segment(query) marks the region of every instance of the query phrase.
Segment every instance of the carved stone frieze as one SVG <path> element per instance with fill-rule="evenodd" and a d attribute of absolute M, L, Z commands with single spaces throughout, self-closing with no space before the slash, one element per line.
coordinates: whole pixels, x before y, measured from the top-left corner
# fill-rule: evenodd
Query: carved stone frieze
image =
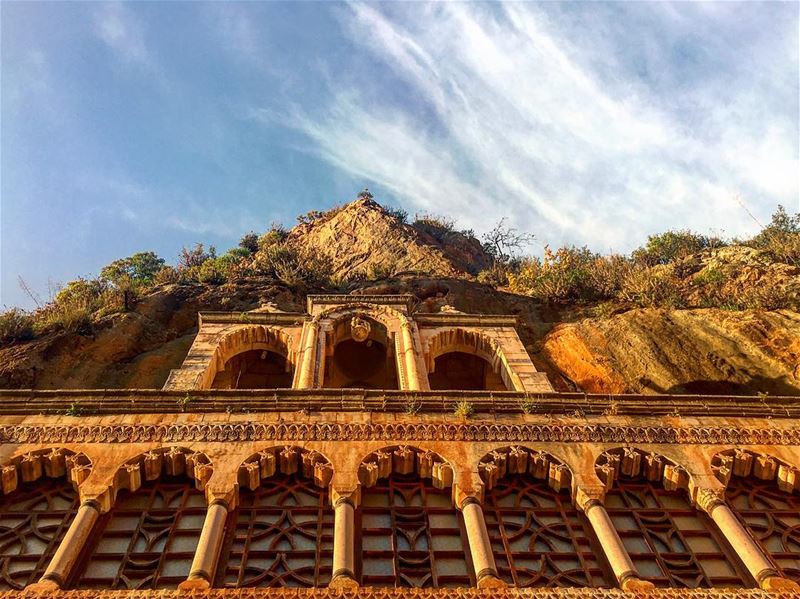
<path fill-rule="evenodd" d="M 0 592 L 0 599 L 16 599 L 20 597 L 51 597 L 55 599 L 371 599 L 611 599 L 797 599 L 797 594 L 790 591 L 766 591 L 750 589 L 653 589 L 646 591 L 623 591 L 616 589 L 548 588 L 452 588 L 430 589 L 408 588 L 329 588 L 307 589 L 286 588 L 236 589 L 196 589 L 179 591 L 163 590 L 116 591 L 102 590 L 84 590 L 35 592 Z"/>
<path fill-rule="evenodd" d="M 0 426 L 0 443 L 94 443 L 163 442 L 230 442 L 276 440 L 327 441 L 407 440 L 418 441 L 466 441 L 635 443 L 800 445 L 800 429 L 715 427 L 625 426 L 576 424 L 425 423 L 398 423 L 394 424 L 317 422 L 313 423 L 235 423 L 79 425 L 10 425 Z"/>

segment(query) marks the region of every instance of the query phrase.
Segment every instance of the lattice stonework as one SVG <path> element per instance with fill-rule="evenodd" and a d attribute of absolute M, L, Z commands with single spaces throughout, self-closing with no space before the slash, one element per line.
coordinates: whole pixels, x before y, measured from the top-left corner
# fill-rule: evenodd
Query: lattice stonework
<path fill-rule="evenodd" d="M 145 484 L 135 492 L 121 491 L 111 511 L 102 516 L 93 535 L 94 543 L 89 545 L 83 559 L 83 566 L 77 574 L 74 584 L 75 588 L 142 589 L 176 588 L 188 575 L 206 513 L 206 503 L 202 491 L 197 490 L 193 481 L 185 477 L 164 477 Z"/>
<path fill-rule="evenodd" d="M 746 478 L 732 477 L 726 490 L 726 498 L 730 506 L 737 514 L 752 536 L 758 540 L 761 546 L 771 557 L 775 564 L 784 576 L 800 582 L 800 498 L 799 494 L 781 491 L 775 481 L 764 481 L 752 476 Z"/>
<path fill-rule="evenodd" d="M 232 588 L 251 587 L 318 587 L 328 585 L 332 573 L 333 527 L 334 516 L 326 488 L 316 486 L 313 480 L 299 474 L 276 474 L 262 481 L 260 486 L 252 490 L 241 489 L 238 507 L 231 513 L 228 524 L 229 534 L 221 555 L 216 580 L 216 586 Z"/>
<path fill-rule="evenodd" d="M 597 556 L 599 553 L 596 546 L 592 546 L 588 522 L 572 505 L 568 491 L 555 492 L 546 481 L 534 479 L 530 474 L 518 474 L 503 479 L 487 492 L 484 505 L 484 515 L 499 575 L 507 583 L 521 587 L 595 587 L 612 586 L 612 581 L 606 578 Z"/>
<path fill-rule="evenodd" d="M 695 588 L 722 587 L 753 587 L 752 581 L 722 539 L 715 526 L 705 514 L 692 507 L 682 490 L 668 491 L 658 482 L 651 482 L 642 477 L 621 477 L 606 494 L 605 506 L 629 554 L 642 577 L 661 587 Z"/>
<path fill-rule="evenodd" d="M 77 494 L 72 485 L 64 479 L 42 479 L 37 482 L 21 484 L 15 491 L 0 500 L 0 590 L 19 590 L 40 578 L 53 556 L 76 513 L 79 504 Z"/>
<path fill-rule="evenodd" d="M 381 479 L 373 486 L 362 491 L 361 522 L 361 581 L 364 586 L 431 587 L 468 586 L 474 583 L 471 579 L 471 565 L 467 563 L 466 541 L 460 515 L 453 506 L 450 489 L 438 489 L 428 480 L 422 479 L 416 474 L 393 473 L 386 479 Z"/>

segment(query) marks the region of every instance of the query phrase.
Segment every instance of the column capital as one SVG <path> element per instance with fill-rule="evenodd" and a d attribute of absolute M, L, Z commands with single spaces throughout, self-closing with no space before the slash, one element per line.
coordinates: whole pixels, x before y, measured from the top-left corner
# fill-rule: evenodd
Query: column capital
<path fill-rule="evenodd" d="M 87 486 L 84 484 L 80 489 L 79 493 L 81 502 L 81 506 L 86 505 L 92 507 L 101 513 L 107 513 L 111 508 L 113 502 L 111 488 L 106 485 L 97 485 Z"/>
<path fill-rule="evenodd" d="M 579 485 L 575 487 L 574 504 L 577 508 L 584 512 L 596 505 L 603 505 L 606 492 L 606 488 L 600 485 L 590 486 Z"/>
<path fill-rule="evenodd" d="M 697 487 L 693 489 L 693 502 L 702 511 L 710 515 L 716 508 L 726 504 L 725 499 L 725 490 L 721 487 L 717 488 L 705 487 Z"/>
<path fill-rule="evenodd" d="M 332 507 L 336 508 L 338 505 L 345 504 L 349 505 L 355 509 L 359 507 L 361 499 L 361 484 L 357 484 L 353 487 L 330 486 L 329 493 Z"/>
<path fill-rule="evenodd" d="M 790 579 L 782 577 L 776 572 L 773 574 L 762 577 L 762 579 L 758 581 L 761 589 L 768 591 L 787 591 L 800 594 L 800 584 Z"/>
<path fill-rule="evenodd" d="M 463 510 L 467 505 L 472 504 L 482 505 L 484 496 L 483 487 L 479 486 L 468 487 L 457 483 L 458 484 L 453 485 L 453 497 L 455 505 L 459 510 Z"/>
<path fill-rule="evenodd" d="M 229 511 L 233 510 L 238 504 L 238 496 L 237 489 L 232 486 L 227 486 L 207 485 L 205 491 L 206 498 L 208 506 L 218 504 L 222 505 Z"/>

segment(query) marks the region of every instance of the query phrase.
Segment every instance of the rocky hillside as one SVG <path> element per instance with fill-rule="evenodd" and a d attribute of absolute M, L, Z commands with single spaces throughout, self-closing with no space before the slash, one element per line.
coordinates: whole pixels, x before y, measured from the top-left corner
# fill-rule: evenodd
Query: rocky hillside
<path fill-rule="evenodd" d="M 305 294 L 318 292 L 377 293 L 411 293 L 417 298 L 416 311 L 435 312 L 449 305 L 466 312 L 518 314 L 520 335 L 538 369 L 547 372 L 557 389 L 609 393 L 800 394 L 800 314 L 790 310 L 742 310 L 711 308 L 673 309 L 618 307 L 609 311 L 587 303 L 550 303 L 477 282 L 473 275 L 491 263 L 478 241 L 453 231 L 442 231 L 405 223 L 370 199 L 362 199 L 293 228 L 285 241 L 297 250 L 326 256 L 339 288 L 288 285 L 273 274 L 249 272 L 222 284 L 177 282 L 156 285 L 127 311 L 98 316 L 90 326 L 76 332 L 54 331 L 0 346 L 0 388 L 161 388 L 171 368 L 179 367 L 195 334 L 198 310 L 244 311 L 272 304 L 286 311 L 303 311 Z M 794 289 L 800 282 L 800 270 L 786 264 L 769 264 L 760 253 L 744 248 L 731 247 L 700 252 L 670 266 L 678 272 L 682 294 L 701 293 L 691 305 L 703 306 L 703 286 L 719 279 L 722 293 L 725 286 Z"/>

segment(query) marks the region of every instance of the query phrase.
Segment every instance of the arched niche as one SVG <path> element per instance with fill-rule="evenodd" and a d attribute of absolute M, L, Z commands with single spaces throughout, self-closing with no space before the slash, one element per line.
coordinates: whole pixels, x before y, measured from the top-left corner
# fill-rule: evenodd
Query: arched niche
<path fill-rule="evenodd" d="M 114 484 L 114 500 L 110 510 L 100 516 L 70 576 L 69 587 L 83 589 L 116 589 L 123 590 L 176 588 L 189 574 L 190 566 L 200 537 L 207 508 L 203 489 L 212 472 L 212 465 L 205 454 L 173 446 L 145 452 L 125 462 L 116 472 Z"/>
<path fill-rule="evenodd" d="M 291 446 L 267 448 L 252 455 L 241 464 L 238 471 L 239 493 L 236 508 L 230 513 L 228 529 L 215 575 L 215 585 L 222 588 L 286 587 L 318 587 L 328 585 L 332 575 L 333 529 L 334 516 L 327 491 L 333 472 L 329 460 L 319 452 Z"/>
<path fill-rule="evenodd" d="M 716 476 L 725 486 L 725 500 L 737 517 L 784 577 L 800 582 L 800 469 L 774 456 L 743 449 L 731 449 L 716 454 L 712 459 L 712 468 Z"/>
<path fill-rule="evenodd" d="M 85 455 L 62 448 L 49 448 L 26 453 L 16 457 L 2 466 L 2 495 L 0 499 L 0 590 L 20 590 L 41 578 L 64 537 L 78 510 L 80 503 L 78 486 L 88 475 L 91 469 L 91 462 Z"/>
<path fill-rule="evenodd" d="M 659 587 L 698 588 L 755 586 L 755 582 L 709 516 L 693 505 L 688 493 L 691 477 L 686 469 L 663 455 L 630 447 L 612 449 L 601 454 L 596 463 L 596 473 L 606 487 L 604 502 L 605 508 L 623 544 L 637 568 L 640 577 Z"/>
<path fill-rule="evenodd" d="M 295 362 L 295 354 L 291 345 L 291 338 L 281 330 L 261 325 L 249 325 L 240 327 L 223 335 L 216 346 L 208 370 L 203 377 L 204 388 L 227 389 L 258 389 L 291 388 Z"/>
<path fill-rule="evenodd" d="M 333 321 L 331 329 L 326 333 L 326 347 L 323 378 L 323 388 L 399 389 L 397 366 L 396 342 L 395 335 L 385 323 L 365 312 L 350 312 Z"/>
<path fill-rule="evenodd" d="M 549 453 L 519 446 L 510 446 L 491 451 L 480 460 L 478 470 L 484 485 L 483 513 L 499 577 L 510 585 L 518 587 L 606 587 L 614 584 L 608 567 L 601 557 L 602 553 L 588 520 L 571 502 L 571 472 L 567 466 Z"/>
<path fill-rule="evenodd" d="M 428 373 L 428 378 L 431 390 L 515 390 L 514 378 L 506 361 L 499 343 L 486 335 L 460 328 L 453 328 L 441 332 L 429 339 L 425 356 Z"/>

